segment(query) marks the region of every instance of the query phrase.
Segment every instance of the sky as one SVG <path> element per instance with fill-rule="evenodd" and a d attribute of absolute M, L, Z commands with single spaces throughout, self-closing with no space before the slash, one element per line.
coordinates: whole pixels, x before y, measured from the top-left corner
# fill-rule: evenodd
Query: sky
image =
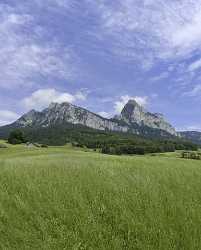
<path fill-rule="evenodd" d="M 70 102 L 88 109 L 105 117 L 112 117 L 120 112 L 122 108 L 129 99 L 134 99 L 151 112 L 163 113 L 167 120 L 179 130 L 201 130 L 201 0 L 78 0 L 1 0 L 0 5 L 0 126 L 10 123 L 31 109 L 41 110 L 45 108 L 52 102 Z"/>

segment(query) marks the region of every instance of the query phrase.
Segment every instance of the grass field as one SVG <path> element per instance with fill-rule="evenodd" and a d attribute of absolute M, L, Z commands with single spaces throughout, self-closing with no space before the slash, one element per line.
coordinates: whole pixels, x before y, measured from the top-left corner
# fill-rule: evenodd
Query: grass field
<path fill-rule="evenodd" d="M 94 250 L 98 249 L 109 250 L 129 249 L 144 250 L 167 250 L 171 249 L 180 250 L 191 250 L 201 249 L 201 162 L 197 161 L 180 159 L 177 154 L 167 154 L 155 156 L 137 156 L 129 157 L 107 156 L 92 152 L 84 152 L 65 147 L 54 147 L 46 149 L 29 149 L 22 146 L 11 146 L 7 149 L 0 149 L 0 249 L 16 249 L 20 250 L 27 249 L 89 249 Z"/>

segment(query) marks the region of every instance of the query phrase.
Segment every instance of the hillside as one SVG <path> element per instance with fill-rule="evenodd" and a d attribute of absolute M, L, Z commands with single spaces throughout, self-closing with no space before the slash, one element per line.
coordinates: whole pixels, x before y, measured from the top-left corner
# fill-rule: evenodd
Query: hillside
<path fill-rule="evenodd" d="M 104 151 L 105 153 L 118 154 L 140 154 L 160 152 L 171 152 L 177 150 L 196 150 L 198 146 L 194 144 L 176 137 L 164 136 L 162 138 L 158 135 L 158 131 L 154 134 L 155 130 L 152 129 L 149 134 L 149 136 L 143 136 L 135 135 L 131 133 L 127 133 L 106 131 L 102 131 L 93 129 L 80 125 L 74 125 L 69 123 L 64 125 L 52 125 L 48 127 L 32 127 L 20 128 L 24 133 L 25 137 L 29 142 L 36 143 L 51 145 L 55 146 L 56 145 L 61 146 L 70 143 L 76 146 L 80 147 L 84 147 L 100 151 Z M 7 139 L 7 133 L 3 136 Z M 7 130 L 7 132 L 11 129 Z"/>
<path fill-rule="evenodd" d="M 95 153 L 78 151 L 65 147 L 55 147 L 47 149 L 29 149 L 22 146 L 9 146 L 9 149 L 0 149 L 0 172 L 1 186 L 0 190 L 1 204 L 1 214 L 0 218 L 1 226 L 0 249 L 97 249 L 112 250 L 133 249 L 146 250 L 177 249 L 190 250 L 199 249 L 201 244 L 200 237 L 201 231 L 200 224 L 201 218 L 200 214 L 201 198 L 200 191 L 201 185 L 200 162 L 196 161 L 180 159 L 178 154 L 165 154 L 156 156 L 130 157 L 107 156 Z"/>

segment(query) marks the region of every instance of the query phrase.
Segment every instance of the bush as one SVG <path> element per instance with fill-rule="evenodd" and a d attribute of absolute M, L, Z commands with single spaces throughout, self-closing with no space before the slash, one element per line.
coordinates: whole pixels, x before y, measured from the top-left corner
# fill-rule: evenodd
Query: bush
<path fill-rule="evenodd" d="M 181 157 L 185 159 L 188 159 L 201 160 L 201 153 L 199 152 L 190 152 L 184 151 L 183 153 L 182 151 Z"/>
<path fill-rule="evenodd" d="M 101 152 L 105 154 L 118 155 L 126 154 L 131 155 L 135 155 L 133 154 L 140 155 L 144 155 L 145 153 L 145 148 L 143 147 L 130 145 L 114 146 L 110 147 L 106 145 L 106 146 L 103 147 Z"/>
<path fill-rule="evenodd" d="M 106 145 L 104 146 L 103 147 L 101 151 L 103 154 L 110 154 L 110 147 Z"/>
<path fill-rule="evenodd" d="M 19 144 L 25 143 L 26 141 L 24 134 L 21 130 L 15 129 L 17 130 L 12 131 L 9 136 L 8 141 L 9 143 L 14 145 Z"/>

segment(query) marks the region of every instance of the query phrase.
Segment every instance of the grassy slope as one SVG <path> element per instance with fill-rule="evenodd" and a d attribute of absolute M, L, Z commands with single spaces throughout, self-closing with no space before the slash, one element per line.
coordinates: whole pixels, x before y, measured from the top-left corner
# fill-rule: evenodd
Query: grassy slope
<path fill-rule="evenodd" d="M 105 249 L 111 250 L 126 249 L 143 249 L 164 250 L 169 249 L 190 250 L 200 249 L 201 242 L 200 238 L 201 232 L 201 162 L 179 159 L 173 153 L 163 157 L 159 156 L 129 157 L 107 156 L 95 153 L 76 151 L 69 148 L 27 149 L 22 146 L 15 146 L 8 149 L 0 149 L 0 249 Z"/>

